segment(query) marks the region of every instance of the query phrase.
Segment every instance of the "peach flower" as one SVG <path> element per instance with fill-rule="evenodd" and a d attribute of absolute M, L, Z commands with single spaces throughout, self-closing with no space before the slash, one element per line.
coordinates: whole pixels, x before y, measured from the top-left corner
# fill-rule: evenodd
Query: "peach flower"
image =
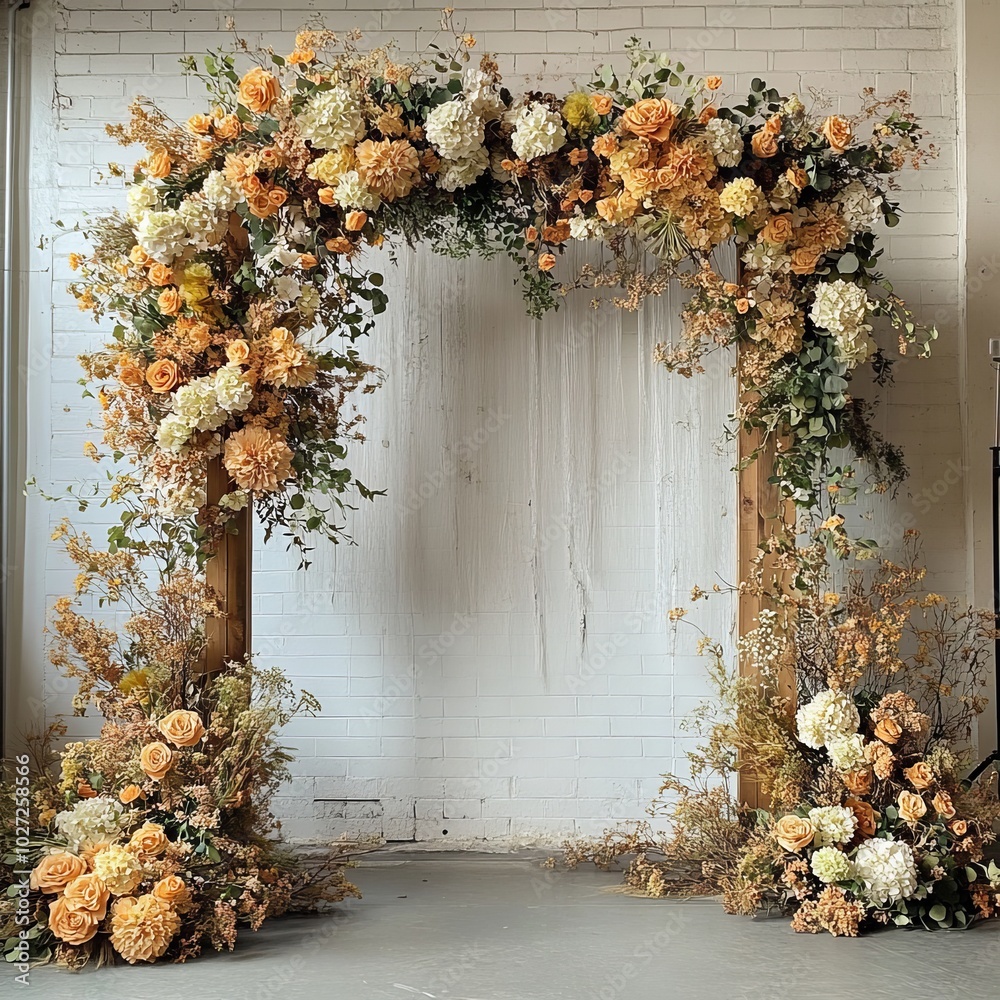
<path fill-rule="evenodd" d="M 238 138 L 242 130 L 242 124 L 236 114 L 228 114 L 216 118 L 214 121 L 214 128 L 216 136 L 220 139 L 226 142 L 232 141 Z"/>
<path fill-rule="evenodd" d="M 872 773 L 868 768 L 850 771 L 844 774 L 843 779 L 846 789 L 854 795 L 866 795 L 870 793 L 872 788 Z"/>
<path fill-rule="evenodd" d="M 318 262 L 318 258 L 313 253 L 303 253 L 300 254 L 297 262 L 299 267 L 305 270 L 309 270 L 317 266 Z"/>
<path fill-rule="evenodd" d="M 100 921 L 95 914 L 88 910 L 71 908 L 64 897 L 60 897 L 49 905 L 48 927 L 57 938 L 71 945 L 81 945 L 92 939 L 96 935 Z"/>
<path fill-rule="evenodd" d="M 132 263 L 138 266 L 144 266 L 148 264 L 151 259 L 142 247 L 137 244 L 130 249 L 129 258 Z"/>
<path fill-rule="evenodd" d="M 170 843 L 161 824 L 146 822 L 143 826 L 133 832 L 128 847 L 147 857 L 157 857 L 165 851 Z"/>
<path fill-rule="evenodd" d="M 256 114 L 265 114 L 280 95 L 280 85 L 274 76 L 259 66 L 251 70 L 241 79 L 238 90 L 238 102 Z"/>
<path fill-rule="evenodd" d="M 110 897 L 110 893 L 106 885 L 100 877 L 91 873 L 87 873 L 78 877 L 68 884 L 63 897 L 68 908 L 88 911 L 99 921 L 105 918 Z"/>
<path fill-rule="evenodd" d="M 250 354 L 250 347 L 247 341 L 242 339 L 238 339 L 229 343 L 225 348 L 227 359 L 232 364 L 243 364 L 248 361 Z"/>
<path fill-rule="evenodd" d="M 967 821 L 960 819 L 956 819 L 951 823 L 949 828 L 954 835 L 958 837 L 964 837 L 968 832 L 968 825 Z"/>
<path fill-rule="evenodd" d="M 173 282 L 173 272 L 170 267 L 158 262 L 154 262 L 149 268 L 147 275 L 149 281 L 151 285 L 160 287 L 168 285 Z"/>
<path fill-rule="evenodd" d="M 912 824 L 917 822 L 927 813 L 927 807 L 921 795 L 904 790 L 900 792 L 897 801 L 901 818 L 906 822 Z"/>
<path fill-rule="evenodd" d="M 146 159 L 144 171 L 148 177 L 156 179 L 161 179 L 169 175 L 172 167 L 172 162 L 168 153 L 165 149 L 159 148 L 150 152 Z"/>
<path fill-rule="evenodd" d="M 790 814 L 778 820 L 773 829 L 772 833 L 776 841 L 786 850 L 799 853 L 813 841 L 816 832 L 809 819 Z"/>
<path fill-rule="evenodd" d="M 878 816 L 871 804 L 849 797 L 845 802 L 845 806 L 853 811 L 857 823 L 856 827 L 857 833 L 868 839 L 875 835 Z"/>
<path fill-rule="evenodd" d="M 37 889 L 44 893 L 55 893 L 62 892 L 68 883 L 86 872 L 87 868 L 85 861 L 77 856 L 64 851 L 43 856 L 31 874 L 29 882 L 32 889 Z"/>
<path fill-rule="evenodd" d="M 158 781 L 162 780 L 171 769 L 173 761 L 173 754 L 169 747 L 159 741 L 154 741 L 144 746 L 140 754 L 140 766 L 150 779 Z"/>
<path fill-rule="evenodd" d="M 764 239 L 768 242 L 776 244 L 785 244 L 793 238 L 794 232 L 791 214 L 779 214 L 770 218 L 762 233 Z"/>
<path fill-rule="evenodd" d="M 159 730 L 169 742 L 179 747 L 189 747 L 198 743 L 204 735 L 205 729 L 198 713 L 190 710 L 178 709 L 171 712 L 160 720 L 156 725 Z"/>
<path fill-rule="evenodd" d="M 809 183 L 808 173 L 803 169 L 799 167 L 790 167 L 785 171 L 785 176 L 790 184 L 800 191 L 804 189 Z"/>
<path fill-rule="evenodd" d="M 275 492 L 280 484 L 294 475 L 291 463 L 293 454 L 280 432 L 257 426 L 247 426 L 231 435 L 226 442 L 224 453 L 224 466 L 241 489 Z"/>
<path fill-rule="evenodd" d="M 140 798 L 145 798 L 141 787 L 135 784 L 129 784 L 119 792 L 119 799 L 122 803 L 127 805 Z"/>
<path fill-rule="evenodd" d="M 956 810 L 952 800 L 951 796 L 947 791 L 939 790 L 932 800 L 932 804 L 937 814 L 947 820 L 953 819 L 956 814 Z"/>
<path fill-rule="evenodd" d="M 189 906 L 191 899 L 190 890 L 181 877 L 175 874 L 167 876 L 156 883 L 153 888 L 152 894 L 170 905 L 178 912 L 182 912 Z"/>
<path fill-rule="evenodd" d="M 850 122 L 841 116 L 834 115 L 826 118 L 822 127 L 822 133 L 827 140 L 832 151 L 836 153 L 843 153 L 850 144 L 853 136 Z"/>
<path fill-rule="evenodd" d="M 603 94 L 593 94 L 591 97 L 591 104 L 597 114 L 602 116 L 606 116 L 611 112 L 613 105 L 613 100 L 610 96 Z"/>
<path fill-rule="evenodd" d="M 180 380 L 180 375 L 177 363 L 170 359 L 162 358 L 152 363 L 147 369 L 145 375 L 146 380 L 150 387 L 155 393 L 162 394 L 169 392 L 176 387 Z"/>
<path fill-rule="evenodd" d="M 722 77 L 717 75 L 712 75 L 706 78 L 705 83 L 706 88 L 711 91 L 714 91 L 720 88 L 722 84 Z"/>
<path fill-rule="evenodd" d="M 763 159 L 774 157 L 778 151 L 778 137 L 774 132 L 768 131 L 765 127 L 754 134 L 751 139 L 751 145 L 754 155 Z"/>
<path fill-rule="evenodd" d="M 362 230 L 367 221 L 368 217 L 366 212 L 359 210 L 354 210 L 346 213 L 345 218 L 345 229 L 350 232 L 356 232 Z"/>
<path fill-rule="evenodd" d="M 319 202 L 324 205 L 331 205 L 335 204 L 335 190 L 330 187 L 323 187 L 318 190 L 317 195 Z"/>
<path fill-rule="evenodd" d="M 553 269 L 556 263 L 556 257 L 551 253 L 544 253 L 539 256 L 538 262 L 538 266 L 541 271 L 546 272 Z"/>
<path fill-rule="evenodd" d="M 162 291 L 157 298 L 157 307 L 162 314 L 168 316 L 174 316 L 178 314 L 184 304 L 184 300 L 177 288 L 170 286 Z"/>
<path fill-rule="evenodd" d="M 129 388 L 138 388 L 144 384 L 145 380 L 144 372 L 140 367 L 130 360 L 122 361 L 118 377 L 121 384 Z"/>
<path fill-rule="evenodd" d="M 666 99 L 648 98 L 638 101 L 627 109 L 622 116 L 622 126 L 634 135 L 662 142 L 666 141 L 675 125 L 679 108 L 672 102 Z"/>
<path fill-rule="evenodd" d="M 749 311 L 751 304 L 748 298 L 742 297 L 735 300 L 735 307 L 739 315 L 744 315 Z"/>
<path fill-rule="evenodd" d="M 211 116 L 204 114 L 194 114 L 186 121 L 186 126 L 189 132 L 195 135 L 202 136 L 208 135 L 211 131 L 213 122 Z"/>
<path fill-rule="evenodd" d="M 791 261 L 790 266 L 793 273 L 800 275 L 806 275 L 814 273 L 821 258 L 821 253 L 815 249 L 802 247 L 794 250 L 791 255 Z"/>
<path fill-rule="evenodd" d="M 921 761 L 903 770 L 904 775 L 916 789 L 921 790 L 927 789 L 934 784 L 935 779 L 933 771 L 925 761 Z"/>
<path fill-rule="evenodd" d="M 873 732 L 877 738 L 888 744 L 896 744 L 902 736 L 902 727 L 892 718 L 887 716 L 878 721 Z"/>

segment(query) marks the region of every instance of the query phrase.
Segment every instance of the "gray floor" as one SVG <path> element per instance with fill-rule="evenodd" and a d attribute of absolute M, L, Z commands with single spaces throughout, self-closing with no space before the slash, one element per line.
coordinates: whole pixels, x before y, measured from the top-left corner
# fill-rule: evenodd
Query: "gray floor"
<path fill-rule="evenodd" d="M 99 998 L 193 1000 L 238 997 L 242 1000 L 340 1000 L 672 1000 L 676 998 L 725 998 L 729 1000 L 830 1000 L 836 998 L 935 1000 L 996 998 L 1000 966 L 1000 922 L 982 925 L 964 933 L 884 932 L 855 941 L 793 934 L 784 919 L 758 921 L 726 916 L 714 901 L 670 902 L 628 897 L 611 891 L 619 878 L 592 870 L 553 873 L 522 857 L 375 855 L 353 874 L 366 898 L 346 906 L 334 917 L 275 920 L 255 936 L 247 932 L 234 954 L 210 955 L 184 966 L 117 967 L 73 975 L 50 967 L 31 971 L 33 994 L 50 1000 Z M 5 981 L 3 996 L 16 995 Z"/>

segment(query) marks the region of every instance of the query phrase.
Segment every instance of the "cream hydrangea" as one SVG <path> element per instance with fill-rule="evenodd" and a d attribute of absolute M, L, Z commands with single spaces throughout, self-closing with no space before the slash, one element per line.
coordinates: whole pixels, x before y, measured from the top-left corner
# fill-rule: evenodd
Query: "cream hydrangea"
<path fill-rule="evenodd" d="M 163 450 L 177 454 L 180 453 L 190 438 L 192 429 L 186 420 L 175 414 L 171 413 L 166 415 L 161 421 L 157 430 L 157 444 Z"/>
<path fill-rule="evenodd" d="M 99 852 L 93 860 L 93 873 L 103 881 L 112 895 L 121 896 L 130 894 L 142 882 L 143 872 L 141 863 L 133 853 L 120 844 L 111 844 Z"/>
<path fill-rule="evenodd" d="M 569 218 L 569 229 L 571 238 L 575 240 L 585 240 L 597 238 L 602 234 L 602 227 L 600 219 L 581 215 L 575 215 Z"/>
<path fill-rule="evenodd" d="M 859 733 L 854 733 L 846 736 L 831 739 L 827 745 L 826 749 L 832 763 L 839 771 L 844 772 L 855 770 L 863 767 L 866 763 L 864 752 L 865 738 Z"/>
<path fill-rule="evenodd" d="M 220 239 L 229 220 L 221 216 L 214 205 L 202 199 L 184 199 L 178 210 L 178 216 L 185 226 L 192 245 L 199 250 L 206 250 Z"/>
<path fill-rule="evenodd" d="M 208 173 L 202 186 L 202 195 L 205 201 L 219 212 L 226 213 L 233 211 L 244 198 L 242 190 L 237 186 L 231 183 L 222 171 L 213 170 Z"/>
<path fill-rule="evenodd" d="M 376 209 L 381 202 L 380 196 L 367 187 L 357 170 L 349 170 L 341 177 L 334 190 L 334 200 L 343 207 L 368 211 Z"/>
<path fill-rule="evenodd" d="M 848 694 L 830 689 L 824 689 L 809 703 L 799 708 L 796 717 L 797 732 L 799 741 L 812 748 L 819 748 L 837 739 L 856 733 L 860 724 L 860 715 L 856 706 Z"/>
<path fill-rule="evenodd" d="M 875 344 L 868 335 L 871 327 L 866 321 L 870 306 L 865 290 L 856 284 L 839 278 L 833 281 L 820 283 L 817 287 L 814 300 L 810 310 L 810 318 L 816 326 L 826 330 L 835 337 L 838 357 L 852 368 L 864 362 L 875 350 Z"/>
<path fill-rule="evenodd" d="M 227 417 L 226 411 L 220 404 L 216 390 L 215 380 L 213 376 L 205 376 L 194 380 L 175 390 L 173 403 L 174 411 L 193 430 L 214 430 L 223 424 Z"/>
<path fill-rule="evenodd" d="M 726 119 L 712 118 L 705 127 L 705 144 L 720 167 L 735 167 L 740 163 L 744 150 L 744 146 L 740 127 L 736 122 Z"/>
<path fill-rule="evenodd" d="M 335 185 L 344 174 L 356 165 L 356 158 L 352 146 L 345 146 L 339 149 L 330 151 L 313 161 L 306 169 L 307 176 L 330 186 Z"/>
<path fill-rule="evenodd" d="M 66 841 L 71 852 L 76 853 L 82 843 L 89 842 L 98 842 L 117 838 L 121 834 L 124 806 L 115 799 L 103 796 L 97 796 L 89 799 L 81 799 L 71 809 L 59 812 L 55 819 L 56 829 Z"/>
<path fill-rule="evenodd" d="M 437 183 L 442 190 L 452 191 L 469 186 L 477 180 L 485 171 L 489 164 L 489 156 L 485 147 L 479 146 L 473 154 L 465 158 L 457 160 L 443 160 L 438 175 Z"/>
<path fill-rule="evenodd" d="M 555 152 L 565 144 L 567 136 L 560 114 L 551 110 L 548 106 L 539 102 L 531 102 L 514 115 L 514 130 L 511 137 L 511 143 L 515 153 L 522 160 L 527 161 Z"/>
<path fill-rule="evenodd" d="M 207 491 L 203 481 L 195 482 L 185 479 L 175 481 L 160 479 L 145 482 L 145 488 L 157 498 L 159 511 L 169 519 L 190 517 L 196 515 L 207 502 Z"/>
<path fill-rule="evenodd" d="M 466 69 L 463 85 L 466 101 L 483 122 L 493 121 L 501 117 L 506 109 L 500 93 L 500 88 L 492 78 L 477 67 Z"/>
<path fill-rule="evenodd" d="M 814 845 L 818 847 L 845 844 L 853 838 L 857 823 L 856 816 L 850 808 L 843 806 L 825 806 L 812 808 L 807 815 L 815 830 Z"/>
<path fill-rule="evenodd" d="M 162 264 L 169 265 L 183 253 L 189 239 L 187 227 L 177 211 L 170 210 L 148 212 L 142 216 L 136 228 L 136 236 L 139 244 L 149 257 Z"/>
<path fill-rule="evenodd" d="M 319 149 L 338 149 L 343 146 L 353 144 L 365 135 L 366 128 L 360 105 L 348 87 L 341 85 L 335 85 L 328 90 L 318 92 L 309 99 L 296 119 L 301 135 Z"/>
<path fill-rule="evenodd" d="M 736 178 L 728 183 L 724 188 L 719 197 L 719 203 L 723 210 L 741 218 L 748 218 L 754 215 L 764 204 L 764 195 L 753 179 L 749 178 Z"/>
<path fill-rule="evenodd" d="M 159 203 L 159 188 L 148 180 L 144 180 L 128 186 L 126 190 L 126 199 L 128 207 L 126 213 L 128 219 L 134 223 L 139 222 L 147 213 L 156 209 Z"/>
<path fill-rule="evenodd" d="M 880 216 L 881 197 L 874 197 L 860 180 L 853 180 L 842 189 L 836 200 L 837 209 L 850 233 L 854 233 L 871 228 L 876 224 Z"/>
<path fill-rule="evenodd" d="M 217 370 L 214 377 L 214 387 L 219 405 L 229 413 L 236 413 L 243 412 L 249 405 L 253 398 L 253 388 L 250 382 L 242 371 L 234 367 L 224 366 Z"/>
<path fill-rule="evenodd" d="M 892 840 L 868 839 L 858 847 L 853 861 L 854 875 L 863 885 L 863 894 L 871 902 L 879 906 L 884 906 L 912 896 L 917 888 L 917 875 L 913 852 L 908 845 Z"/>
<path fill-rule="evenodd" d="M 851 878 L 853 869 L 850 859 L 838 848 L 830 846 L 820 848 L 814 852 L 810 860 L 810 866 L 813 874 L 823 882 L 828 884 L 845 881 Z"/>
<path fill-rule="evenodd" d="M 481 151 L 485 154 L 483 147 L 485 136 L 483 123 L 471 105 L 461 100 L 452 100 L 438 105 L 431 109 L 425 121 L 425 134 L 428 141 L 434 145 L 441 157 L 447 160 L 465 160 L 474 156 Z"/>

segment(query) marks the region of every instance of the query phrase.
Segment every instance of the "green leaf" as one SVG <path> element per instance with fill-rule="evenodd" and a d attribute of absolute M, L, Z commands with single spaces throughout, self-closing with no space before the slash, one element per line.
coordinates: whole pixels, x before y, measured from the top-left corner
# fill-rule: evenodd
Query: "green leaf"
<path fill-rule="evenodd" d="M 928 916 L 933 920 L 940 922 L 946 919 L 948 911 L 945 906 L 941 904 L 935 904 L 928 910 Z"/>
<path fill-rule="evenodd" d="M 859 267 L 859 261 L 857 256 L 853 253 L 844 253 L 837 263 L 837 269 L 840 274 L 847 275 L 856 273 Z"/>

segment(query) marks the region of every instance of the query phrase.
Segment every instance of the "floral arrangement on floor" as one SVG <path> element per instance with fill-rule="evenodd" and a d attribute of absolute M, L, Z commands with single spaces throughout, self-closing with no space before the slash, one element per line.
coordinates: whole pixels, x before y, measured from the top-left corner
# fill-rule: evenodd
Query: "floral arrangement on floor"
<path fill-rule="evenodd" d="M 853 936 L 878 925 L 962 929 L 1000 910 L 1000 867 L 983 859 L 1000 813 L 994 774 L 972 785 L 961 777 L 971 765 L 973 720 L 986 706 L 981 691 L 988 672 L 996 630 L 992 613 L 964 609 L 938 595 L 918 591 L 925 572 L 917 562 L 915 537 L 909 533 L 904 560 L 850 571 L 841 591 L 827 588 L 833 575 L 822 544 L 798 551 L 789 533 L 785 552 L 809 576 L 806 591 L 768 590 L 772 610 L 761 611 L 757 627 L 740 640 L 744 674 L 729 670 L 722 647 L 706 638 L 702 644 L 718 696 L 694 716 L 695 728 L 706 738 L 700 749 L 689 754 L 690 777 L 668 776 L 651 812 L 672 822 L 671 834 L 658 835 L 649 823 L 608 832 L 601 842 L 567 845 L 570 865 L 592 860 L 604 868 L 631 854 L 625 881 L 636 890 L 649 895 L 721 894 L 728 912 L 748 915 L 773 906 L 791 914 L 795 931 Z M 730 793 L 737 769 L 755 775 L 770 808 L 748 809 Z M 790 668 L 796 673 L 798 710 L 781 684 Z"/>
<path fill-rule="evenodd" d="M 701 79 L 632 40 L 627 76 L 604 66 L 587 86 L 566 95 L 508 92 L 490 55 L 473 62 L 474 38 L 455 32 L 447 10 L 441 27 L 455 42 L 430 47 L 428 57 L 404 62 L 392 49 L 362 50 L 358 33 L 304 30 L 288 56 L 246 47 L 182 60 L 186 71 L 204 81 L 209 100 L 180 125 L 140 97 L 128 125 L 108 127 L 123 144 L 147 148 L 126 190 L 127 208 L 87 224 L 94 252 L 71 259 L 79 278 L 71 285 L 82 309 L 116 319 L 112 344 L 82 359 L 105 415 L 104 443 L 134 465 L 146 490 L 168 517 L 191 517 L 214 531 L 251 499 L 269 531 L 280 526 L 303 552 L 310 531 L 340 537 L 347 490 L 373 495 L 344 466 L 347 444 L 362 433 L 350 396 L 377 388 L 381 375 L 362 361 L 355 346 L 386 306 L 382 277 L 366 261 L 366 248 L 421 243 L 446 256 L 506 254 L 518 267 L 529 313 L 540 316 L 573 288 L 616 286 L 615 304 L 632 309 L 679 277 L 691 290 L 681 343 L 658 347 L 658 360 L 690 376 L 707 350 L 740 344 L 741 423 L 782 439 L 774 471 L 783 493 L 805 508 L 850 500 L 853 473 L 832 463 L 831 451 L 847 446 L 872 463 L 874 486 L 882 490 L 903 473 L 902 459 L 873 430 L 849 383 L 865 365 L 883 382 L 892 364 L 872 337 L 874 319 L 884 316 L 898 332 L 898 350 L 926 350 L 935 333 L 919 326 L 881 274 L 874 227 L 899 221 L 892 191 L 896 172 L 933 154 L 902 92 L 880 101 L 869 91 L 857 116 L 817 115 L 756 79 L 745 101 L 729 106 L 718 100 L 721 77 Z M 206 463 L 219 455 L 235 485 L 219 499 L 205 496 Z M 713 269 L 713 252 L 733 239 L 740 249 L 741 273 L 728 281 Z M 569 275 L 559 258 L 576 240 L 593 246 L 595 262 Z M 256 65 L 240 74 L 237 58 Z"/>
<path fill-rule="evenodd" d="M 189 959 L 206 947 L 233 949 L 241 924 L 255 930 L 268 918 L 292 910 L 305 910 L 359 895 L 344 873 L 356 844 L 337 842 L 302 855 L 282 847 L 270 809 L 270 798 L 288 773 L 289 754 L 280 747 L 279 732 L 292 718 L 318 707 L 312 696 L 295 691 L 281 672 L 234 662 L 215 675 L 204 675 L 205 618 L 220 615 L 216 596 L 206 584 L 194 553 L 184 551 L 174 534 L 139 504 L 137 484 L 119 500 L 138 515 L 132 531 L 142 539 L 109 554 L 66 523 L 56 532 L 77 568 L 76 597 L 58 601 L 53 627 L 52 663 L 80 686 L 73 702 L 78 714 L 95 707 L 105 721 L 98 738 L 52 749 L 66 727 L 59 724 L 34 744 L 34 756 L 18 758 L 4 786 L 0 810 L 0 880 L 8 889 L 0 903 L 0 930 L 6 961 L 20 965 L 52 959 L 73 968 L 123 959 L 129 963 Z M 79 608 L 83 595 L 126 616 L 119 633 Z M 14 795 L 18 774 L 25 790 Z"/>

